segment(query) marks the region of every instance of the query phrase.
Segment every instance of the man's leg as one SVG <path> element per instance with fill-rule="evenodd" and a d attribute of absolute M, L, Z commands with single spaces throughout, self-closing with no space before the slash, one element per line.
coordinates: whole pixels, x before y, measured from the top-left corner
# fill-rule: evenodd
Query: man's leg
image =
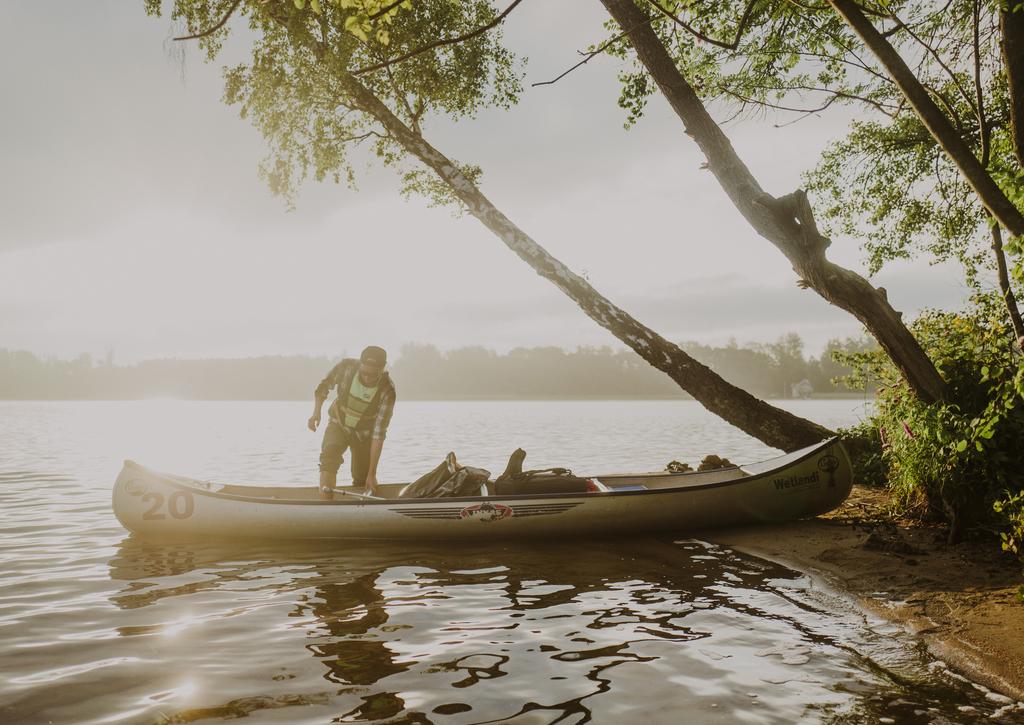
<path fill-rule="evenodd" d="M 326 498 L 331 498 L 336 484 L 337 473 L 343 461 L 343 454 L 349 444 L 348 435 L 344 428 L 330 420 L 325 430 L 319 462 L 320 466 L 320 494 Z"/>
<path fill-rule="evenodd" d="M 354 436 L 351 442 L 351 469 L 353 481 L 353 486 L 357 488 L 364 488 L 369 470 L 370 447 L 371 443 L 369 434 L 368 433 L 358 437 Z"/>

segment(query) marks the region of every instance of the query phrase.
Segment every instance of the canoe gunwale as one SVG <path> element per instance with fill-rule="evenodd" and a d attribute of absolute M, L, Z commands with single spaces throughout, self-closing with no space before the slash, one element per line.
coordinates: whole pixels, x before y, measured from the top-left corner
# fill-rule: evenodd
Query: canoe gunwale
<path fill-rule="evenodd" d="M 633 490 L 572 493 L 541 493 L 433 498 L 395 498 L 332 500 L 281 498 L 254 496 L 213 491 L 184 482 L 194 479 L 159 473 L 130 460 L 125 461 L 124 467 L 138 468 L 143 474 L 158 478 L 164 484 L 205 497 L 244 502 L 267 504 L 315 506 L 362 506 L 429 505 L 436 506 L 438 502 L 450 503 L 465 502 L 566 499 L 583 501 L 598 498 L 654 495 L 706 490 L 751 483 L 777 474 L 781 470 L 795 466 L 831 447 L 837 446 L 843 453 L 844 458 L 849 461 L 837 435 L 805 449 L 804 454 L 770 469 L 754 474 L 747 474 L 731 479 L 703 484 L 686 484 L 663 488 Z M 687 472 L 681 473 L 656 472 L 649 474 L 610 474 L 606 476 L 589 476 L 601 480 L 620 478 L 630 478 L 674 476 L 683 477 L 704 472 Z M 742 465 L 723 469 L 743 472 Z M 195 479 L 195 483 L 208 483 Z M 782 454 L 781 459 L 791 454 Z M 223 484 L 241 486 L 244 484 Z"/>

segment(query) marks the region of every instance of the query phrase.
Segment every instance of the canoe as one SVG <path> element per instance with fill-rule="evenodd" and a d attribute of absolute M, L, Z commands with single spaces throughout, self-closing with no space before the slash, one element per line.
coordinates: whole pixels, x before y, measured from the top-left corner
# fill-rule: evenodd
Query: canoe
<path fill-rule="evenodd" d="M 382 484 L 379 498 L 339 490 L 332 501 L 320 500 L 317 487 L 270 487 L 214 483 L 154 471 L 127 460 L 113 488 L 113 511 L 125 528 L 144 537 L 299 539 L 458 539 L 525 538 L 600 535 L 635 532 L 690 532 L 717 526 L 784 521 L 819 515 L 842 504 L 852 487 L 851 461 L 837 438 L 763 462 L 703 472 L 592 475 L 597 491 L 570 493 L 536 493 L 496 496 L 484 485 L 480 495 L 454 498 L 397 498 L 404 484 Z"/>

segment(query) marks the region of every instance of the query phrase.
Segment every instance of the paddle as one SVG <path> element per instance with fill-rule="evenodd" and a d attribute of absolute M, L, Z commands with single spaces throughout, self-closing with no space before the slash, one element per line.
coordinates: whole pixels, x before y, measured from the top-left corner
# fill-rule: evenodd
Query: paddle
<path fill-rule="evenodd" d="M 357 493 L 353 491 L 348 491 L 337 489 L 332 489 L 332 493 L 342 494 L 343 495 L 356 497 L 361 499 L 374 500 L 384 500 L 384 497 L 367 494 Z"/>

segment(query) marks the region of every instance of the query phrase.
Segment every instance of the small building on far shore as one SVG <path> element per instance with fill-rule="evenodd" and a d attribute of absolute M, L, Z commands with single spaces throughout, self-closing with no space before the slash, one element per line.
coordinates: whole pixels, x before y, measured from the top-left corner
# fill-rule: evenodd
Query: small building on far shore
<path fill-rule="evenodd" d="M 814 390 L 813 386 L 808 379 L 805 378 L 797 383 L 791 385 L 792 398 L 806 399 L 810 398 Z"/>

